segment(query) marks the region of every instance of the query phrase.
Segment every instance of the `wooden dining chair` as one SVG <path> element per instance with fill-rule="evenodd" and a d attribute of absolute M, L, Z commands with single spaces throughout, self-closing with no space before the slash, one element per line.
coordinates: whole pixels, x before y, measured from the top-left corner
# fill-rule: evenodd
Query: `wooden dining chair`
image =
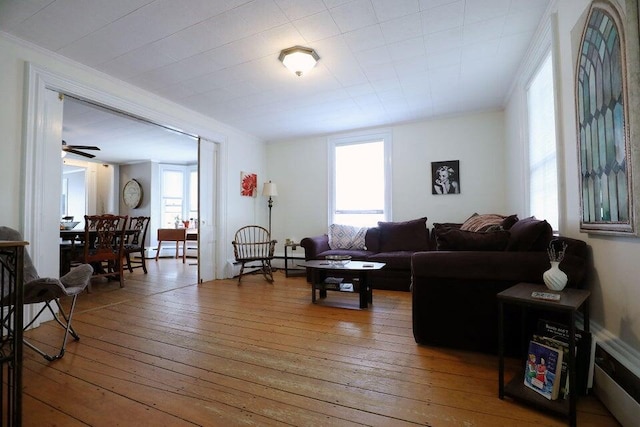
<path fill-rule="evenodd" d="M 127 268 L 131 272 L 136 268 L 142 268 L 145 274 L 147 274 L 146 260 L 145 255 L 145 245 L 147 232 L 150 221 L 150 217 L 146 216 L 138 216 L 129 218 L 129 225 L 124 246 L 124 253 L 125 255 Z M 132 257 L 132 254 L 139 254 L 139 259 Z"/>
<path fill-rule="evenodd" d="M 257 268 L 256 272 L 261 272 L 268 282 L 273 283 L 274 279 L 271 264 L 271 260 L 273 259 L 276 241 L 271 239 L 269 231 L 261 226 L 253 225 L 240 228 L 236 233 L 233 241 L 234 253 L 236 261 L 242 264 L 238 280 L 239 285 L 244 272 L 245 266 L 252 266 Z"/>
<path fill-rule="evenodd" d="M 120 281 L 120 287 L 124 287 L 123 266 L 125 233 L 127 224 L 128 216 L 106 214 L 104 215 L 85 215 L 85 224 L 84 251 L 83 262 L 92 265 L 94 269 L 93 277 L 106 277 L 109 279 L 114 279 Z M 91 284 L 87 289 L 91 291 Z"/>

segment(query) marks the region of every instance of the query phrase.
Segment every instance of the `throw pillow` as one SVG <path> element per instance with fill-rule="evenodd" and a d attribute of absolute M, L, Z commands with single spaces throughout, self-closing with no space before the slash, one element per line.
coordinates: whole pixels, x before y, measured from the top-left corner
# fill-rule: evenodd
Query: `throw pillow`
<path fill-rule="evenodd" d="M 329 228 L 328 239 L 328 244 L 331 249 L 344 249 L 361 250 L 365 248 L 365 235 L 367 231 L 367 228 L 348 225 L 335 224 L 331 224 Z"/>
<path fill-rule="evenodd" d="M 378 226 L 380 231 L 380 252 L 409 251 L 420 251 L 429 249 L 428 236 L 428 231 L 426 227 L 427 217 L 417 219 L 403 222 L 378 222 Z"/>
<path fill-rule="evenodd" d="M 431 242 L 433 242 L 437 244 L 437 236 L 443 232 L 451 228 L 460 229 L 461 223 L 433 223 L 433 225 L 431 235 Z"/>
<path fill-rule="evenodd" d="M 510 232 L 506 231 L 480 232 L 467 231 L 453 228 L 449 228 L 442 231 L 436 235 L 437 251 L 504 251 L 509 241 Z"/>
<path fill-rule="evenodd" d="M 508 245 L 507 250 L 512 251 L 546 251 L 553 234 L 550 224 L 545 220 L 537 220 L 534 216 L 520 220 L 510 228 L 511 237 Z"/>
<path fill-rule="evenodd" d="M 463 223 L 460 229 L 465 231 L 484 232 L 486 231 L 507 230 L 518 220 L 516 215 L 507 216 L 496 214 L 484 214 L 480 215 L 476 213 Z"/>

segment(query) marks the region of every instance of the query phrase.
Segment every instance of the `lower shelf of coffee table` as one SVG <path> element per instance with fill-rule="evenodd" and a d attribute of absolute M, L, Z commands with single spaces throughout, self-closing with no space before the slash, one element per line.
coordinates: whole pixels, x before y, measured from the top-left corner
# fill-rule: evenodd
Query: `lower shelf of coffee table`
<path fill-rule="evenodd" d="M 358 292 L 358 290 L 353 283 L 323 283 L 317 286 L 320 290 L 324 290 L 341 292 L 345 292 L 349 293 Z"/>

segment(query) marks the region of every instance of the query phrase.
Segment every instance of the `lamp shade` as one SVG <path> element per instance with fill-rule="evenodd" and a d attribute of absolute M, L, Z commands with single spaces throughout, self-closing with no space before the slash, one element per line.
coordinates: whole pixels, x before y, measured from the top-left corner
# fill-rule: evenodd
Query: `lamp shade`
<path fill-rule="evenodd" d="M 268 197 L 274 196 L 278 196 L 277 188 L 276 184 L 270 181 L 264 183 L 262 194 L 264 196 L 270 196 Z"/>
<path fill-rule="evenodd" d="M 284 64 L 284 66 L 297 75 L 300 76 L 312 69 L 320 58 L 314 50 L 310 48 L 299 46 L 295 46 L 290 48 L 282 50 L 278 59 Z"/>

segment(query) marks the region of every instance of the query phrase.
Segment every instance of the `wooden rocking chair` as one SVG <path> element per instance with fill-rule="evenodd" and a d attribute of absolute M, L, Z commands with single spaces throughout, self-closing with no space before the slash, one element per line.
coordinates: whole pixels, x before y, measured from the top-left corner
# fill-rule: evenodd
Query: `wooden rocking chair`
<path fill-rule="evenodd" d="M 271 264 L 274 254 L 276 240 L 272 240 L 267 229 L 256 225 L 241 227 L 236 233 L 233 241 L 235 260 L 241 264 L 241 268 L 237 283 L 240 284 L 246 264 L 259 262 L 261 265 L 253 265 L 259 269 L 254 271 L 260 271 L 268 282 L 273 283 L 273 274 Z"/>

